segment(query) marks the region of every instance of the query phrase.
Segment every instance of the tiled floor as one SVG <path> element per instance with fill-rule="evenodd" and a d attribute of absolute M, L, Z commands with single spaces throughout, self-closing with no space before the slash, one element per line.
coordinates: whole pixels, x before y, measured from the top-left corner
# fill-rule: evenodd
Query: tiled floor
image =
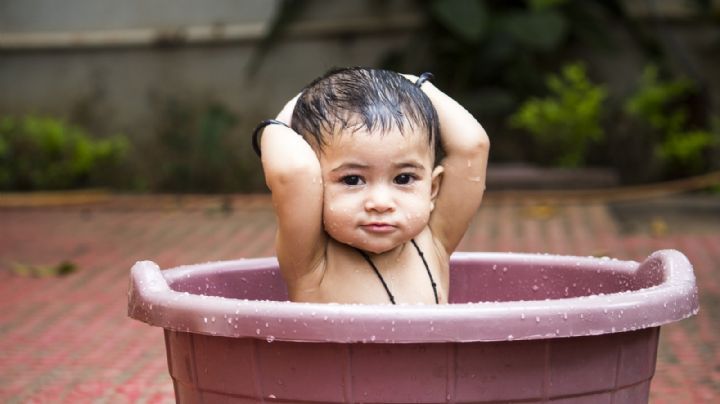
<path fill-rule="evenodd" d="M 274 217 L 267 196 L 238 196 L 223 200 L 216 197 L 143 197 L 121 196 L 70 206 L 0 207 L 0 402 L 110 402 L 173 402 L 173 390 L 166 366 L 162 330 L 126 318 L 126 304 L 129 269 L 136 260 L 152 260 L 165 268 L 181 264 L 228 259 L 273 255 Z M 649 215 L 646 225 L 635 223 L 632 232 L 622 225 L 605 202 L 588 199 L 555 199 L 547 202 L 519 193 L 489 195 L 462 243 L 460 250 L 532 252 L 610 256 L 621 259 L 640 260 L 656 249 L 675 248 L 686 254 L 694 265 L 700 291 L 701 311 L 696 317 L 662 328 L 657 368 L 650 395 L 652 403 L 680 403 L 713 402 L 720 394 L 720 217 L 705 219 L 702 226 L 674 225 L 680 219 Z M 74 271 L 64 276 L 51 276 L 60 262 L 72 263 Z"/>

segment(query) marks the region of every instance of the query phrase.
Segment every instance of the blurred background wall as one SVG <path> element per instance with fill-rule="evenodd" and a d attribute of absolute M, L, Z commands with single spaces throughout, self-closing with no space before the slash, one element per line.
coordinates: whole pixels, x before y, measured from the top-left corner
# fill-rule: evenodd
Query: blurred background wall
<path fill-rule="evenodd" d="M 689 106 L 684 133 L 701 129 L 713 134 L 720 93 L 720 36 L 717 23 L 718 1 L 632 1 L 586 2 L 554 0 L 524 1 L 331 1 L 129 0 L 120 2 L 107 0 L 0 0 L 0 116 L 5 117 L 5 131 L 14 133 L 0 150 L 0 163 L 5 159 L 5 171 L 18 170 L 23 148 L 6 146 L 58 125 L 66 138 L 78 127 L 92 139 L 121 140 L 98 148 L 94 162 L 109 154 L 123 155 L 122 162 L 96 166 L 76 180 L 55 185 L 50 180 L 4 179 L 0 170 L 0 189 L 13 190 L 104 185 L 139 191 L 212 192 L 258 191 L 263 189 L 259 165 L 249 149 L 249 132 L 259 120 L 272 116 L 309 81 L 333 66 L 359 65 L 390 68 L 415 73 L 432 69 L 439 85 L 466 105 L 487 127 L 493 138 L 493 158 L 497 162 L 529 161 L 537 164 L 602 165 L 630 173 L 638 170 L 630 163 L 607 157 L 627 149 L 625 139 L 604 132 L 631 132 L 636 129 L 615 130 L 614 124 L 633 125 L 617 117 L 625 99 L 637 90 L 644 68 L 653 62 L 668 84 L 682 76 L 694 84 L 681 101 Z M 584 79 L 602 87 L 601 101 L 618 105 L 600 112 L 601 143 L 595 127 L 586 141 L 545 143 L 527 127 L 541 127 L 542 121 L 508 123 L 528 99 L 551 94 L 546 78 L 577 61 Z M 627 182 L 653 180 L 707 171 L 716 166 L 717 149 L 706 138 L 700 151 L 707 160 L 697 169 L 654 169 Z M 638 150 L 668 141 L 668 133 L 633 142 Z M 541 156 L 568 146 L 570 157 L 555 161 Z M 43 157 L 30 159 L 54 161 L 43 151 Z M 625 160 L 636 161 L 638 156 L 629 154 Z M 668 95 L 668 105 L 678 101 Z M 18 121 L 30 116 L 32 123 Z M 548 131 L 563 131 L 552 125 Z"/>

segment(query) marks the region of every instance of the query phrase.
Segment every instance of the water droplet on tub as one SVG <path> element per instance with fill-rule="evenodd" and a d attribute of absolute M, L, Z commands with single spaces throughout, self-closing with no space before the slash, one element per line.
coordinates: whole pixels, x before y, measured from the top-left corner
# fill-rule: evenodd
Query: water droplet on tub
<path fill-rule="evenodd" d="M 272 343 L 275 339 L 275 337 L 271 335 L 267 336 L 266 340 L 268 343 Z"/>
<path fill-rule="evenodd" d="M 270 394 L 269 393 L 268 398 L 273 399 L 277 398 L 276 397 L 274 394 Z"/>
<path fill-rule="evenodd" d="M 373 334 L 370 338 L 371 341 L 375 341 L 376 340 L 376 336 L 374 335 Z"/>
<path fill-rule="evenodd" d="M 215 320 L 215 317 L 213 317 L 215 316 L 211 317 L 211 322 L 213 322 L 214 324 Z"/>
<path fill-rule="evenodd" d="M 203 318 L 205 323 L 209 322 L 208 321 L 207 317 L 205 317 Z"/>
<path fill-rule="evenodd" d="M 563 313 L 563 320 L 567 320 L 568 318 L 568 317 L 567 313 Z"/>
<path fill-rule="evenodd" d="M 256 329 L 256 334 L 259 335 L 261 331 L 260 329 Z"/>
<path fill-rule="evenodd" d="M 540 322 L 540 318 L 541 317 L 537 316 L 535 318 L 536 323 L 539 323 Z"/>
<path fill-rule="evenodd" d="M 524 320 L 525 318 L 525 314 L 523 313 L 521 313 L 521 320 Z"/>
<path fill-rule="evenodd" d="M 538 285 L 533 285 L 532 288 L 532 290 L 536 292 L 536 291 L 540 290 L 539 289 Z"/>
<path fill-rule="evenodd" d="M 510 334 L 510 335 L 507 336 L 507 340 L 510 341 L 512 341 L 514 338 L 514 336 Z"/>

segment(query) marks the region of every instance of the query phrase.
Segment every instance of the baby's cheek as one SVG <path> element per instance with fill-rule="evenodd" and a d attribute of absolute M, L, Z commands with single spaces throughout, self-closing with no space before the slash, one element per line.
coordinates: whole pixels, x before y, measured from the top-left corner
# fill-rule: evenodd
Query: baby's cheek
<path fill-rule="evenodd" d="M 325 203 L 323 215 L 323 224 L 325 229 L 332 237 L 352 223 L 347 213 L 348 209 L 341 204 L 337 203 L 337 201 L 332 201 L 336 203 Z"/>
<path fill-rule="evenodd" d="M 431 210 L 430 207 L 430 202 L 422 201 L 418 201 L 406 214 L 406 219 L 412 227 L 417 227 L 421 228 L 428 223 Z"/>

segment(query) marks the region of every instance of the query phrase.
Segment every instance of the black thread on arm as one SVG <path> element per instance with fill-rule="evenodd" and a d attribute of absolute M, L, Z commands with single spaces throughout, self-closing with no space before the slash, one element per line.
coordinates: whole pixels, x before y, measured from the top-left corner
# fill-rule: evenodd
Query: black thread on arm
<path fill-rule="evenodd" d="M 433 74 L 429 72 L 423 72 L 418 78 L 415 83 L 416 87 L 420 88 L 424 82 L 431 80 L 435 77 L 434 76 Z"/>
<path fill-rule="evenodd" d="M 266 119 L 261 122 L 257 125 L 253 131 L 252 136 L 252 145 L 253 149 L 258 157 L 261 157 L 260 140 L 263 129 L 267 126 L 273 124 L 278 124 L 289 128 L 289 126 L 283 122 L 275 119 Z"/>

